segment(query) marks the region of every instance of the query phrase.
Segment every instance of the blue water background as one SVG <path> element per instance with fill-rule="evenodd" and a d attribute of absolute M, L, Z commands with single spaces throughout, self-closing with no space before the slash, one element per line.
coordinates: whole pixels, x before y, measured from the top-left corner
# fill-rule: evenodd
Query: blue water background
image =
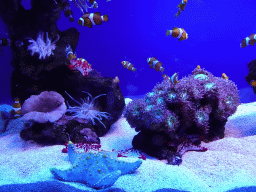
<path fill-rule="evenodd" d="M 137 95 L 142 95 L 150 91 L 157 83 L 162 81 L 161 73 L 149 68 L 147 61 L 147 57 L 155 57 L 162 62 L 165 68 L 164 72 L 170 76 L 175 72 L 179 72 L 179 77 L 181 78 L 190 74 L 193 69 L 198 65 L 213 73 L 216 76 L 221 76 L 222 73 L 226 73 L 231 80 L 235 82 L 241 92 L 242 102 L 247 102 L 256 101 L 255 96 L 252 89 L 245 80 L 245 77 L 248 73 L 247 63 L 256 58 L 256 46 L 249 46 L 245 48 L 240 48 L 240 44 L 241 40 L 251 34 L 256 32 L 255 17 L 256 19 L 256 4 L 249 1 L 240 0 L 232 1 L 226 1 L 188 0 L 185 10 L 176 20 L 174 16 L 177 11 L 177 6 L 181 0 L 158 0 L 154 1 L 146 0 L 131 0 L 127 1 L 113 0 L 106 2 L 106 0 L 98 0 L 99 9 L 89 9 L 90 12 L 98 12 L 109 15 L 109 21 L 99 26 L 94 26 L 90 28 L 79 26 L 77 20 L 83 15 L 71 2 L 71 7 L 75 21 L 71 24 L 62 12 L 61 18 L 58 22 L 58 29 L 65 30 L 71 27 L 76 27 L 80 33 L 80 39 L 76 51 L 77 55 L 84 58 L 97 70 L 101 72 L 102 76 L 113 77 L 118 76 L 120 80 L 120 87 L 124 96 Z M 10 101 L 10 80 L 12 69 L 10 64 L 11 58 L 11 52 L 9 47 L 3 47 L 0 53 L 0 103 Z M 166 31 L 174 27 L 181 27 L 185 29 L 189 36 L 188 40 L 180 41 L 171 37 L 166 37 Z M 120 64 L 124 60 L 130 61 L 138 71 L 135 72 L 129 71 Z M 6 27 L 4 23 L 0 20 L 0 38 L 8 37 Z M 29 1 L 24 0 L 23 3 L 29 9 Z"/>

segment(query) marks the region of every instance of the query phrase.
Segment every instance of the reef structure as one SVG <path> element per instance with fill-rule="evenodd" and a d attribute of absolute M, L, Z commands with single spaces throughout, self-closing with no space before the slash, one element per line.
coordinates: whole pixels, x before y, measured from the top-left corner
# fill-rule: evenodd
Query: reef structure
<path fill-rule="evenodd" d="M 11 94 L 12 98 L 19 98 L 21 105 L 29 98 L 33 95 L 38 95 L 45 91 L 53 91 L 58 93 L 64 98 L 65 102 L 75 106 L 74 100 L 79 100 L 85 98 L 84 92 L 88 93 L 94 98 L 100 95 L 105 95 L 97 100 L 97 106 L 94 107 L 100 112 L 110 114 L 111 118 L 106 119 L 103 124 L 90 126 L 86 124 L 79 126 L 76 121 L 71 122 L 70 126 L 74 134 L 79 134 L 83 138 L 80 132 L 83 128 L 94 128 L 94 132 L 99 136 L 102 136 L 109 131 L 111 125 L 121 116 L 125 104 L 123 95 L 118 84 L 113 82 L 113 78 L 107 77 L 101 77 L 99 72 L 94 69 L 83 59 L 84 63 L 74 68 L 70 69 L 72 62 L 81 61 L 75 58 L 75 50 L 77 46 L 80 34 L 76 28 L 70 28 L 64 31 L 60 31 L 57 27 L 57 22 L 59 19 L 62 11 L 71 13 L 69 7 L 68 1 L 64 0 L 31 0 L 31 9 L 27 10 L 23 7 L 20 0 L 2 0 L 0 3 L 0 16 L 7 27 L 12 55 L 12 59 L 11 64 L 14 69 L 11 78 Z M 26 130 L 22 133 L 23 139 L 32 139 L 36 136 L 41 135 L 39 133 L 54 129 L 54 138 L 58 135 L 59 127 L 55 127 L 52 121 L 46 123 L 38 122 L 32 127 L 37 127 L 37 130 Z M 66 135 L 65 139 L 61 139 L 61 143 L 68 141 Z M 77 140 L 71 137 L 72 141 L 81 142 L 80 138 Z M 70 94 L 74 99 L 72 100 L 66 93 Z M 82 73 L 76 69 L 83 69 Z M 76 133 L 74 133 L 73 129 L 77 129 Z M 67 129 L 65 126 L 60 129 Z"/>
<path fill-rule="evenodd" d="M 200 147 L 201 141 L 207 142 L 224 137 L 225 125 L 229 116 L 235 113 L 237 107 L 240 103 L 237 87 L 231 80 L 215 77 L 209 72 L 198 67 L 192 71 L 192 74 L 179 80 L 176 84 L 166 77 L 162 83 L 158 84 L 142 99 L 135 100 L 129 103 L 125 110 L 124 115 L 129 123 L 138 133 L 133 139 L 132 143 L 134 148 L 143 151 L 149 155 L 162 159 L 167 159 L 169 164 L 178 165 L 182 162 L 181 156 L 187 151 L 191 150 L 206 151 L 207 149 Z"/>

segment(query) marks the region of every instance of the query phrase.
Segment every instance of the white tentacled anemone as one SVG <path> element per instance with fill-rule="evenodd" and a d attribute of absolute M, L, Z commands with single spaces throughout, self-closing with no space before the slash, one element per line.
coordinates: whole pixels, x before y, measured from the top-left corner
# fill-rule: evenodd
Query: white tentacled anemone
<path fill-rule="evenodd" d="M 111 115 L 109 113 L 96 110 L 94 105 L 94 101 L 101 96 L 105 95 L 107 94 L 101 94 L 94 98 L 87 92 L 81 91 L 89 95 L 90 96 L 86 98 L 88 99 L 81 99 L 82 103 L 79 102 L 72 97 L 65 91 L 65 92 L 73 101 L 79 105 L 80 106 L 70 106 L 67 101 L 67 105 L 68 107 L 67 112 L 70 112 L 71 114 L 72 119 L 76 118 L 88 120 L 94 125 L 95 125 L 95 120 L 99 121 L 106 129 L 106 126 L 101 122 L 102 118 L 110 119 L 111 117 Z"/>
<path fill-rule="evenodd" d="M 72 1 L 77 8 L 79 8 L 82 13 L 88 12 L 88 8 L 98 8 L 97 2 L 95 0 L 92 5 L 93 6 L 90 6 L 86 3 L 90 1 L 88 0 L 70 0 L 68 1 Z"/>

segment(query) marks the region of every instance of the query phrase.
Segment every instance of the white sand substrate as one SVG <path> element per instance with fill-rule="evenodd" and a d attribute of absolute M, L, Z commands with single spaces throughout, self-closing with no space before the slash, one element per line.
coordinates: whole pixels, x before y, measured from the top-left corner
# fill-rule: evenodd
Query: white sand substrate
<path fill-rule="evenodd" d="M 190 151 L 184 154 L 182 164 L 179 166 L 166 165 L 166 160 L 158 160 L 148 156 L 141 166 L 135 173 L 121 176 L 112 187 L 122 189 L 128 192 L 149 192 L 164 188 L 169 188 L 196 192 L 203 191 L 201 192 L 213 191 L 220 192 L 232 189 L 237 187 L 252 186 L 256 186 L 256 135 L 251 134 L 256 128 L 256 103 L 239 105 L 237 112 L 228 121 L 226 127 L 226 137 L 222 139 L 208 143 L 202 143 L 202 146 L 207 147 L 209 151 L 203 152 Z M 55 181 L 49 169 L 52 167 L 62 166 L 66 167 L 70 165 L 66 154 L 60 151 L 65 147 L 60 145 L 43 147 L 31 141 L 23 141 L 17 132 L 14 131 L 7 135 L 0 136 L 0 185 L 8 184 L 29 183 L 40 181 Z M 105 136 L 100 138 L 103 149 L 108 150 L 116 149 L 119 150 L 124 150 L 132 147 L 132 139 L 137 133 L 130 127 L 125 118 L 121 117 L 111 128 Z M 94 190 L 84 185 L 70 182 L 64 182 L 81 189 Z M 11 122 L 7 130 L 15 129 L 15 123 Z M 121 158 L 129 161 L 135 161 L 137 157 Z"/>

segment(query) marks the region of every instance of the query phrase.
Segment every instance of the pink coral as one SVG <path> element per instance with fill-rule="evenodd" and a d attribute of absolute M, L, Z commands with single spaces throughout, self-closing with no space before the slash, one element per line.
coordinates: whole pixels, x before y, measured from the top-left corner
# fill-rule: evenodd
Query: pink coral
<path fill-rule="evenodd" d="M 70 63 L 69 68 L 72 70 L 77 70 L 81 72 L 83 76 L 87 76 L 92 69 L 91 65 L 84 59 L 82 58 L 76 58 L 78 59 L 74 59 L 70 60 Z"/>
<path fill-rule="evenodd" d="M 60 119 L 65 113 L 67 109 L 67 108 L 64 102 L 64 98 L 58 93 L 53 91 L 45 91 L 37 95 L 33 95 L 25 101 L 21 108 L 23 117 L 22 116 L 23 120 L 32 120 L 41 123 L 51 122 L 52 123 Z"/>

